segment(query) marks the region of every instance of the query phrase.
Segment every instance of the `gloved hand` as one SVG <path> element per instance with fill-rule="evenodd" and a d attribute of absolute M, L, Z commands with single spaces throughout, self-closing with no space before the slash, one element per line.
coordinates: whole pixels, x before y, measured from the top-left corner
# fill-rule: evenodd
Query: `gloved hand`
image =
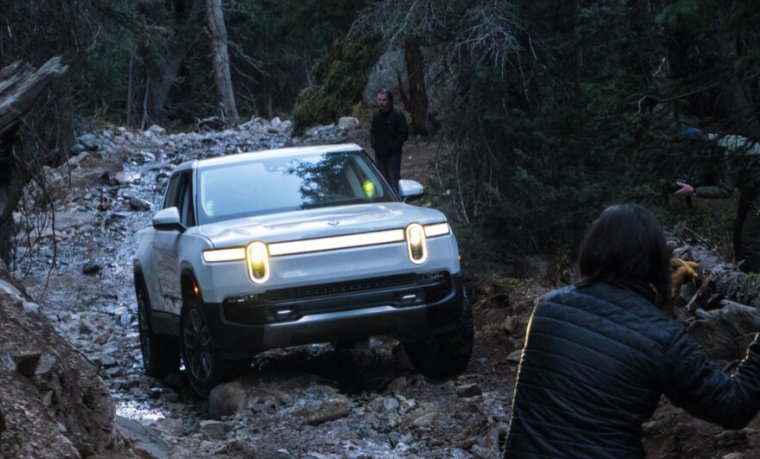
<path fill-rule="evenodd" d="M 671 298 L 676 298 L 679 292 L 681 287 L 686 281 L 690 281 L 694 282 L 699 276 L 696 269 L 699 265 L 696 261 L 689 261 L 674 257 L 670 259 L 671 275 Z"/>
<path fill-rule="evenodd" d="M 679 189 L 674 192 L 674 194 L 679 195 L 691 196 L 691 195 L 695 194 L 695 188 L 691 185 L 685 182 L 680 182 L 678 183 Z"/>

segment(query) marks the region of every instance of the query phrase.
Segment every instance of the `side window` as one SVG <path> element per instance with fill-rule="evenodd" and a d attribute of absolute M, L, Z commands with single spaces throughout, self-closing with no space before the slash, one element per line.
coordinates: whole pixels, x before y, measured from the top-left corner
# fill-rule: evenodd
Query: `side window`
<path fill-rule="evenodd" d="M 180 214 L 180 219 L 183 224 L 188 227 L 195 226 L 195 219 L 193 202 L 192 183 L 192 176 L 190 172 L 185 172 L 172 176 L 168 185 L 166 194 L 162 208 L 177 207 Z"/>
<path fill-rule="evenodd" d="M 195 219 L 193 201 L 191 174 L 189 173 L 181 173 L 180 194 L 180 198 L 177 206 L 179 210 L 181 222 L 186 226 L 189 227 L 195 226 Z"/>
<path fill-rule="evenodd" d="M 179 194 L 181 177 L 180 173 L 172 176 L 168 185 L 163 204 L 162 209 L 175 206 L 179 208 Z"/>

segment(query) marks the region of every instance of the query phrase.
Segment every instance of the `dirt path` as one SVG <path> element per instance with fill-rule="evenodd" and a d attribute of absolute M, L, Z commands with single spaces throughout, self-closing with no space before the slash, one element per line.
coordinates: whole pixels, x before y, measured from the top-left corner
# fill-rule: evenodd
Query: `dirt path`
<path fill-rule="evenodd" d="M 469 368 L 460 376 L 445 380 L 429 380 L 413 372 L 400 344 L 390 339 L 372 339 L 349 351 L 337 351 L 325 344 L 265 353 L 257 357 L 249 375 L 229 386 L 230 396 L 225 402 L 196 399 L 180 371 L 161 382 L 144 376 L 139 352 L 131 260 L 136 246 L 135 231 L 148 224 L 153 211 L 143 204 L 158 205 L 168 172 L 181 160 L 208 155 L 274 147 L 289 141 L 285 138 L 257 132 L 161 135 L 123 132 L 98 133 L 102 146 L 88 153 L 74 168 L 71 183 L 61 182 L 57 204 L 58 214 L 81 219 L 67 228 L 60 228 L 56 262 L 47 278 L 52 261 L 50 238 L 31 254 L 25 283 L 33 293 L 44 298 L 45 310 L 59 332 L 95 365 L 115 396 L 122 421 L 145 430 L 138 436 L 153 457 L 243 457 L 324 459 L 339 458 L 498 458 L 508 421 L 516 364 L 533 301 L 546 289 L 541 280 L 512 278 L 487 272 L 464 273 L 475 316 L 476 340 Z M 727 432 L 694 420 L 666 403 L 645 429 L 648 457 L 675 458 L 751 457 L 760 445 L 757 425 L 739 432 Z M 431 162 L 440 148 L 437 140 L 413 139 L 406 143 L 401 176 L 425 183 L 431 178 Z M 368 147 L 366 131 L 359 130 L 344 138 Z M 61 170 L 62 178 L 72 170 Z"/>

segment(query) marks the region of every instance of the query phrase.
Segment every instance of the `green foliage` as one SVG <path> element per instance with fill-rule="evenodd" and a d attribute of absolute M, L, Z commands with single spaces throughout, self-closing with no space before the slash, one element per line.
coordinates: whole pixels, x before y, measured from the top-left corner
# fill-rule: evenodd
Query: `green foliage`
<path fill-rule="evenodd" d="M 533 48 L 537 61 L 517 51 L 510 59 L 514 66 L 506 72 L 489 66 L 487 61 L 460 61 L 458 71 L 467 75 L 467 89 L 454 104 L 457 126 L 449 126 L 448 135 L 460 141 L 462 154 L 444 167 L 444 187 L 460 190 L 461 211 L 454 213 L 481 228 L 488 238 L 500 246 L 486 254 L 570 252 L 579 241 L 589 223 L 604 207 L 614 202 L 633 201 L 653 205 L 667 205 L 666 185 L 675 175 L 671 149 L 678 123 L 668 112 L 638 113 L 637 99 L 651 90 L 649 73 L 655 68 L 656 44 L 652 39 L 652 30 L 644 31 L 639 21 L 631 20 L 632 12 L 626 1 L 596 3 L 578 13 L 577 26 L 550 41 L 563 44 L 557 48 Z M 523 34 L 517 37 L 524 46 L 533 38 Z M 581 67 L 568 68 L 567 62 L 582 63 Z M 530 71 L 532 80 L 517 78 Z M 616 34 L 599 34 L 601 27 Z M 562 53 L 575 55 L 567 59 Z"/>
<path fill-rule="evenodd" d="M 274 111 L 290 111 L 299 92 L 313 81 L 314 63 L 328 52 L 333 42 L 346 34 L 357 12 L 367 2 L 346 0 L 269 0 L 253 2 L 237 0 L 232 2 L 227 19 L 228 31 L 231 39 L 236 45 L 231 50 L 242 96 L 248 103 L 250 108 L 266 116 L 272 116 Z"/>
<path fill-rule="evenodd" d="M 304 128 L 318 124 L 334 123 L 338 117 L 351 113 L 354 106 L 361 99 L 369 71 L 380 55 L 377 37 L 368 35 L 335 43 L 325 58 L 318 60 L 314 68 L 316 85 L 305 88 L 298 96 L 293 113 L 294 129 L 297 133 L 302 132 Z"/>
<path fill-rule="evenodd" d="M 460 85 L 458 97 L 453 103 L 455 124 L 447 124 L 447 135 L 457 143 L 456 153 L 439 164 L 441 188 L 455 195 L 442 203 L 459 224 L 479 228 L 484 236 L 474 241 L 490 240 L 489 250 L 479 250 L 479 256 L 530 253 L 573 253 L 588 225 L 606 205 L 618 202 L 638 202 L 651 208 L 668 226 L 689 226 L 721 247 L 727 247 L 735 211 L 735 201 L 696 202 L 687 208 L 685 198 L 672 196 L 669 184 L 678 176 L 687 172 L 695 183 L 710 183 L 719 180 L 723 154 L 686 141 L 679 134 L 684 127 L 697 126 L 709 132 L 735 132 L 752 122 L 753 115 L 737 106 L 731 114 L 716 110 L 715 100 L 739 69 L 747 78 L 745 88 L 754 87 L 760 74 L 758 63 L 757 32 L 736 16 L 757 0 L 736 3 L 679 1 L 664 9 L 644 8 L 640 2 L 615 0 L 598 2 L 553 16 L 545 14 L 557 6 L 546 3 L 518 2 L 515 37 L 521 48 L 510 53 L 507 69 L 477 55 L 453 61 Z M 725 45 L 734 35 L 742 40 L 735 59 L 725 53 Z M 757 93 L 748 109 L 758 112 Z M 665 55 L 670 57 L 671 74 L 663 64 Z M 673 42 L 684 42 L 688 47 L 674 49 Z"/>

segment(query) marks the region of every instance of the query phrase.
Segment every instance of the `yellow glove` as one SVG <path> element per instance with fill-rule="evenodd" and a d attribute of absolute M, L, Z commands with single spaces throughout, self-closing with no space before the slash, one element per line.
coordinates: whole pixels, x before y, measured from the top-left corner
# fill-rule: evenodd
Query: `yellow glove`
<path fill-rule="evenodd" d="M 675 298 L 678 294 L 679 290 L 683 283 L 690 280 L 693 282 L 699 276 L 695 269 L 699 266 L 697 262 L 684 260 L 679 258 L 670 258 L 670 266 L 672 270 L 671 275 L 671 298 Z"/>

